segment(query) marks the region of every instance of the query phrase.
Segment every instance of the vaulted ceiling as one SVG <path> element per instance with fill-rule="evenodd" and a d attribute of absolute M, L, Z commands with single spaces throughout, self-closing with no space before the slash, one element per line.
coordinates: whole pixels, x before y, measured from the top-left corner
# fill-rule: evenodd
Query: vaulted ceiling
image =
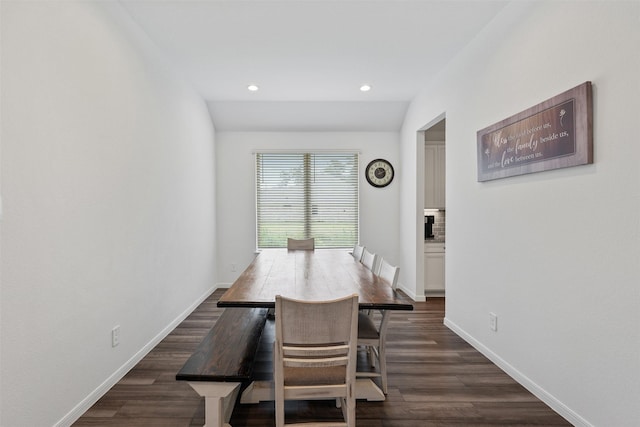
<path fill-rule="evenodd" d="M 216 129 L 235 131 L 398 131 L 410 100 L 435 76 L 501 11 L 508 1 L 366 0 L 164 0 L 160 1 L 120 0 L 125 9 L 180 73 L 188 80 L 207 102 Z M 247 88 L 250 83 L 259 86 L 259 91 L 251 92 Z M 359 88 L 364 84 L 371 85 L 371 90 L 363 93 Z"/>

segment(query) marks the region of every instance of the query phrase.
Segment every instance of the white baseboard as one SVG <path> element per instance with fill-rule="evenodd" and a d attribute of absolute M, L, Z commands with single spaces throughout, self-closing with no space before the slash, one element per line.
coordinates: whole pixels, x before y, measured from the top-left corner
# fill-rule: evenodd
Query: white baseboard
<path fill-rule="evenodd" d="M 54 424 L 54 427 L 69 427 L 76 421 L 108 391 L 119 381 L 138 363 L 159 343 L 172 331 L 219 287 L 215 286 L 206 292 L 178 316 L 148 343 L 112 374 L 99 386 L 69 412 L 64 417 Z"/>
<path fill-rule="evenodd" d="M 418 302 L 422 302 L 426 301 L 426 299 L 424 295 L 419 295 L 414 292 L 416 290 L 411 290 L 405 287 L 402 283 L 398 283 L 398 287 L 397 288 L 401 290 L 414 301 Z"/>
<path fill-rule="evenodd" d="M 577 427 L 595 427 L 564 404 L 515 368 L 490 350 L 449 319 L 445 317 L 444 324 L 477 350 L 489 359 L 511 377 L 573 425 Z"/>
<path fill-rule="evenodd" d="M 445 291 L 446 290 L 426 290 L 425 293 L 425 297 L 427 298 L 432 297 L 436 297 L 441 298 L 446 296 Z"/>

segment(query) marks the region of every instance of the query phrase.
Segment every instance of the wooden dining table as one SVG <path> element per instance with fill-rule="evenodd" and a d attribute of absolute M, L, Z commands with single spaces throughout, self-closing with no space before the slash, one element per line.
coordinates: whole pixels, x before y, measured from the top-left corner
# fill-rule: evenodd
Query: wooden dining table
<path fill-rule="evenodd" d="M 389 282 L 379 277 L 359 262 L 355 260 L 348 250 L 340 249 L 291 250 L 283 249 L 267 249 L 260 251 L 252 262 L 218 301 L 218 306 L 230 309 L 234 307 L 255 307 L 274 308 L 276 295 L 308 301 L 331 300 L 354 294 L 359 295 L 359 309 L 400 310 L 413 310 L 412 300 L 400 291 L 393 290 Z M 274 400 L 272 381 L 257 380 L 252 382 L 242 394 L 241 403 L 253 403 Z M 356 378 L 356 398 L 372 401 L 382 401 L 386 398 L 384 394 L 371 378 Z M 269 334 L 265 331 L 262 338 L 273 339 L 273 330 Z"/>
<path fill-rule="evenodd" d="M 285 249 L 267 249 L 260 251 L 253 261 L 222 296 L 217 303 L 219 307 L 259 307 L 274 308 L 276 295 L 308 301 L 330 300 L 358 293 L 360 309 L 407 310 L 413 310 L 412 302 L 406 295 L 392 288 L 387 281 L 379 277 L 353 258 L 346 249 L 289 250 Z"/>

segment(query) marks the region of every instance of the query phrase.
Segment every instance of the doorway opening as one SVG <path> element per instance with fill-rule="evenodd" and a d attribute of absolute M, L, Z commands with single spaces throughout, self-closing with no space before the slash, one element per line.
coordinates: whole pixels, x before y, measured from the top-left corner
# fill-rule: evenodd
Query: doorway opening
<path fill-rule="evenodd" d="M 416 294 L 427 297 L 445 297 L 445 252 L 446 230 L 446 121 L 444 112 L 417 131 L 417 194 L 417 237 L 416 270 L 417 285 Z"/>

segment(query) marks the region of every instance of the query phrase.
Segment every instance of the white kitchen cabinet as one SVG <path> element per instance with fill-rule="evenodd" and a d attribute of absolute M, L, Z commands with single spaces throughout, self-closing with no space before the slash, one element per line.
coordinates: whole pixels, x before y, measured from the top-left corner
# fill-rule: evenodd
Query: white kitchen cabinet
<path fill-rule="evenodd" d="M 445 246 L 444 242 L 430 242 L 424 244 L 424 266 L 425 288 L 425 294 L 428 296 L 444 296 L 445 288 Z"/>
<path fill-rule="evenodd" d="M 425 143 L 425 208 L 430 208 L 445 209 L 445 143 Z"/>

